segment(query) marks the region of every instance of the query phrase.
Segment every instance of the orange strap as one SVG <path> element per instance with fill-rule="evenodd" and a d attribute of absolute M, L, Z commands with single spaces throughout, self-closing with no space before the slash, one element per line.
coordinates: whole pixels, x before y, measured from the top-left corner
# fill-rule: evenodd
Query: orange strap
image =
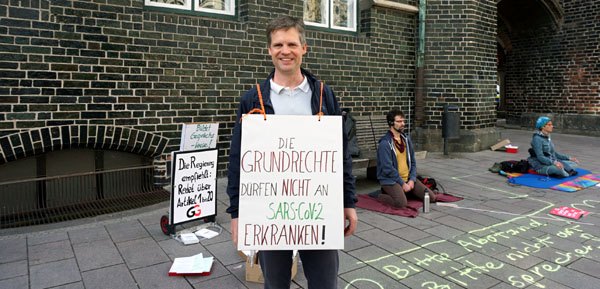
<path fill-rule="evenodd" d="M 255 108 L 250 111 L 246 114 L 241 117 L 239 122 L 241 123 L 244 116 L 255 113 L 256 112 L 262 113 L 264 117 L 264 120 L 266 120 L 266 113 L 264 109 L 262 94 L 260 88 L 260 86 L 257 82 L 257 90 L 258 92 L 261 109 Z M 324 115 L 322 111 L 322 100 L 324 83 L 322 82 L 321 81 L 320 94 L 320 98 L 319 113 L 317 114 L 319 117 L 319 122 L 320 120 L 322 115 Z"/>
<path fill-rule="evenodd" d="M 257 82 L 257 89 L 259 97 L 260 105 L 261 105 L 261 109 L 255 108 L 250 111 L 246 114 L 242 116 L 241 117 L 239 122 L 241 123 L 244 116 L 255 113 L 256 112 L 262 113 L 264 117 L 264 120 L 266 120 L 266 113 L 264 109 L 264 107 L 262 95 L 260 88 L 260 86 Z"/>
<path fill-rule="evenodd" d="M 323 88 L 324 84 L 325 83 L 321 82 L 320 93 L 320 100 L 319 111 L 318 115 L 319 117 L 319 121 L 320 121 L 322 114 L 323 116 L 322 107 L 322 102 Z"/>

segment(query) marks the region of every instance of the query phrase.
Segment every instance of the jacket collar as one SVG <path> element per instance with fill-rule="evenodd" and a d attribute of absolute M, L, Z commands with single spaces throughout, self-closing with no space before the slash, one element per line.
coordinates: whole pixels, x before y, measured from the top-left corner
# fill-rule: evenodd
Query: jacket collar
<path fill-rule="evenodd" d="M 306 79 L 310 88 L 312 92 L 311 102 L 311 106 L 313 115 L 319 112 L 320 83 L 317 78 L 305 69 L 301 68 L 302 73 Z M 274 75 L 275 70 L 273 69 L 266 79 L 260 83 L 260 87 L 266 114 L 274 114 L 274 109 L 270 97 L 270 91 L 271 89 L 270 82 Z M 260 101 L 257 96 L 254 100 L 254 107 L 260 107 Z M 325 108 L 327 106 L 323 102 L 323 113 L 328 114 Z M 323 94 L 324 100 L 326 96 L 326 92 L 324 90 Z"/>

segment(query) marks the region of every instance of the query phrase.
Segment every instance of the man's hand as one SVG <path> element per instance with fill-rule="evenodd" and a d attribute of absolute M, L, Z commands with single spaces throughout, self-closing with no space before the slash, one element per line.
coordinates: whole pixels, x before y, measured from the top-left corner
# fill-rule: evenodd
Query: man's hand
<path fill-rule="evenodd" d="M 346 237 L 351 235 L 355 232 L 357 225 L 358 218 L 356 212 L 357 211 L 353 208 L 344 208 L 344 224 L 346 219 L 350 223 L 345 227 L 344 232 L 344 236 Z M 237 223 L 237 218 L 236 220 L 236 225 Z"/>
<path fill-rule="evenodd" d="M 562 163 L 561 163 L 558 161 L 557 161 L 553 164 L 559 169 L 563 169 L 563 167 Z"/>
<path fill-rule="evenodd" d="M 570 160 L 578 164 L 579 166 L 580 164 L 580 163 L 576 158 L 572 157 L 571 156 Z"/>
<path fill-rule="evenodd" d="M 407 193 L 411 191 L 412 189 L 407 183 L 403 183 L 405 184 L 402 184 L 402 188 L 405 193 Z"/>
<path fill-rule="evenodd" d="M 408 182 L 408 186 L 409 185 L 411 190 L 415 189 L 414 188 L 415 182 L 413 180 L 409 180 Z"/>
<path fill-rule="evenodd" d="M 236 246 L 237 248 L 238 236 L 238 218 L 235 218 L 231 220 L 230 230 L 231 232 L 232 240 Z"/>

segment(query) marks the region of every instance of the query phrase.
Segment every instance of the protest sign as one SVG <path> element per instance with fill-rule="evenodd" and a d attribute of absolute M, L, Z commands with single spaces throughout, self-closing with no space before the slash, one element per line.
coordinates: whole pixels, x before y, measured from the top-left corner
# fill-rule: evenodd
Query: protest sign
<path fill-rule="evenodd" d="M 209 150 L 199 150 L 180 152 L 172 152 L 172 180 L 170 210 L 170 219 L 172 225 L 216 215 L 216 188 L 217 167 L 218 149 L 211 149 Z"/>
<path fill-rule="evenodd" d="M 180 146 L 180 151 L 187 151 L 192 150 L 203 149 L 216 148 L 218 137 L 218 131 L 219 123 L 189 123 L 187 124 L 183 124 L 182 129 L 181 139 Z"/>
<path fill-rule="evenodd" d="M 248 115 L 243 118 L 240 157 L 239 215 L 238 226 L 238 250 L 343 249 L 344 242 L 343 195 L 343 164 L 342 121 L 341 116 L 322 116 L 320 120 L 317 116 L 268 115 L 266 121 L 262 115 Z"/>

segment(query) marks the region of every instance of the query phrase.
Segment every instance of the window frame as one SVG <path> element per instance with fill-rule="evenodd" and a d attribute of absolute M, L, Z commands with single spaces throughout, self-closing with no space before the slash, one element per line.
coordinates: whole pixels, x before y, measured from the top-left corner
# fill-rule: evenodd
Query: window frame
<path fill-rule="evenodd" d="M 227 8 L 228 3 L 229 1 L 230 10 L 219 10 L 199 7 L 199 0 L 184 0 L 186 4 L 182 6 L 171 4 L 155 2 L 150 0 L 144 0 L 144 9 L 156 11 L 169 12 L 181 14 L 195 15 L 233 20 L 237 20 L 238 10 L 239 5 L 238 4 L 239 0 L 223 0 L 227 3 L 224 3 Z"/>
<path fill-rule="evenodd" d="M 349 12 L 354 11 L 353 23 L 353 27 L 334 26 L 333 22 L 334 10 L 333 8 L 335 0 L 320 0 L 321 2 L 326 1 L 327 13 L 322 13 L 322 15 L 326 15 L 326 19 L 325 24 L 318 23 L 305 20 L 304 21 L 307 27 L 312 29 L 317 30 L 332 32 L 336 32 L 346 34 L 352 34 L 354 35 L 358 33 L 359 27 L 358 23 L 359 21 L 359 15 L 358 11 L 359 7 L 359 0 L 353 0 L 353 9 L 348 9 Z M 303 6 L 303 17 L 304 15 L 304 5 Z"/>

